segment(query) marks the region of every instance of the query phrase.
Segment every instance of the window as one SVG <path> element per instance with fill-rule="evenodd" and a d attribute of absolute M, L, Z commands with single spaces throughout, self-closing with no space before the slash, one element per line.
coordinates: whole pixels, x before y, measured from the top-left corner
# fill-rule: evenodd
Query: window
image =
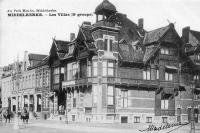
<path fill-rule="evenodd" d="M 97 100 L 97 95 L 98 87 L 99 86 L 95 85 L 93 87 L 93 105 L 96 106 L 97 102 L 98 98 Z"/>
<path fill-rule="evenodd" d="M 67 66 L 67 80 L 72 80 L 72 63 L 68 63 Z"/>
<path fill-rule="evenodd" d="M 146 117 L 146 123 L 152 123 L 152 117 Z"/>
<path fill-rule="evenodd" d="M 194 80 L 199 80 L 199 75 L 194 75 Z"/>
<path fill-rule="evenodd" d="M 67 66 L 67 80 L 73 80 L 77 78 L 78 76 L 78 67 L 77 63 L 68 63 Z M 62 71 L 63 71 L 64 74 L 64 67 Z"/>
<path fill-rule="evenodd" d="M 163 123 L 167 123 L 167 117 L 162 117 L 162 121 Z"/>
<path fill-rule="evenodd" d="M 161 54 L 169 55 L 169 49 L 167 48 L 161 48 Z"/>
<path fill-rule="evenodd" d="M 108 75 L 110 76 L 114 76 L 114 63 L 110 62 L 108 62 Z"/>
<path fill-rule="evenodd" d="M 73 98 L 73 107 L 76 107 L 76 98 Z"/>
<path fill-rule="evenodd" d="M 42 87 L 43 82 L 42 77 L 42 73 L 40 73 L 40 87 Z"/>
<path fill-rule="evenodd" d="M 88 77 L 91 77 L 91 64 L 92 63 L 88 62 L 88 70 L 87 68 L 88 73 Z"/>
<path fill-rule="evenodd" d="M 112 36 L 104 35 L 104 50 L 109 52 L 112 51 L 113 51 L 113 45 L 114 37 Z"/>
<path fill-rule="evenodd" d="M 146 69 L 148 70 L 143 70 L 143 79 L 146 80 L 150 80 L 151 78 L 150 69 Z"/>
<path fill-rule="evenodd" d="M 103 76 L 108 76 L 106 75 L 110 76 L 114 76 L 114 63 L 112 62 L 103 61 L 102 65 L 103 67 L 102 71 L 103 69 Z"/>
<path fill-rule="evenodd" d="M 98 72 L 98 68 L 97 70 L 98 66 L 97 68 L 98 64 L 97 61 L 94 61 L 93 64 L 93 75 L 96 76 L 97 76 Z"/>
<path fill-rule="evenodd" d="M 173 74 L 168 72 L 165 72 L 165 80 L 168 81 L 172 81 L 173 79 Z"/>
<path fill-rule="evenodd" d="M 103 76 L 107 76 L 107 62 L 105 61 L 104 60 L 102 64 L 103 66 Z"/>
<path fill-rule="evenodd" d="M 76 79 L 78 76 L 78 67 L 77 63 L 73 63 L 72 66 L 73 73 L 72 71 L 72 73 L 73 75 L 72 74 L 73 78 L 71 79 Z"/>
<path fill-rule="evenodd" d="M 108 86 L 107 90 L 108 88 L 107 92 L 109 93 L 107 94 L 108 100 L 108 105 L 113 105 L 114 103 L 114 87 L 112 86 Z"/>
<path fill-rule="evenodd" d="M 169 101 L 165 99 L 164 99 L 162 100 L 161 101 L 161 109 L 168 109 L 168 103 Z"/>
<path fill-rule="evenodd" d="M 200 55 L 198 53 L 197 58 L 198 62 L 200 59 Z"/>
<path fill-rule="evenodd" d="M 140 123 L 140 117 L 136 116 L 134 118 L 134 123 Z"/>
<path fill-rule="evenodd" d="M 156 79 L 159 79 L 159 70 L 157 68 L 156 73 Z"/>
<path fill-rule="evenodd" d="M 53 72 L 54 78 L 53 77 L 54 81 L 53 79 L 54 82 L 52 83 L 59 83 L 59 68 L 57 67 L 58 68 L 54 68 Z"/>
<path fill-rule="evenodd" d="M 128 91 L 126 90 L 121 90 L 121 107 L 123 108 L 127 108 L 128 106 Z"/>

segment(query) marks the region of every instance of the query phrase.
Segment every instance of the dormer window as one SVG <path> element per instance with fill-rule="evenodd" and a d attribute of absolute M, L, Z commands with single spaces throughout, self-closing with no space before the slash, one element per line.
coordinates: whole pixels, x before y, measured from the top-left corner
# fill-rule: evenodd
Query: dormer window
<path fill-rule="evenodd" d="M 113 48 L 114 36 L 105 35 L 103 36 L 104 40 L 103 38 L 104 42 L 104 50 L 109 52 L 113 51 Z"/>

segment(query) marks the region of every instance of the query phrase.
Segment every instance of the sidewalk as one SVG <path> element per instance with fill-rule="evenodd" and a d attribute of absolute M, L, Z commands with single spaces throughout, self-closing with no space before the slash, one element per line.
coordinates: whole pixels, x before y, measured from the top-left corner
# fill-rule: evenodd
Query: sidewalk
<path fill-rule="evenodd" d="M 117 132 L 122 133 L 122 132 L 131 133 L 165 133 L 170 132 L 180 127 L 181 127 L 181 125 L 158 131 L 148 131 L 142 132 L 138 130 L 141 129 L 146 129 L 148 126 L 148 124 L 140 123 L 126 124 L 114 123 L 110 124 L 96 123 L 74 123 L 66 124 L 62 121 L 44 120 L 32 120 L 29 125 L 33 126 L 51 128 L 61 129 L 65 129 L 73 131 L 90 132 L 100 133 L 103 132 L 103 133 L 108 132 L 113 133 L 111 132 L 119 133 Z"/>

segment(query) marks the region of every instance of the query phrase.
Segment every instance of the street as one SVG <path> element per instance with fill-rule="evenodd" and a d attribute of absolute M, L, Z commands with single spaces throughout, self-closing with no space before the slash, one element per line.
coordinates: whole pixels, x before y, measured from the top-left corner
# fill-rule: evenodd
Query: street
<path fill-rule="evenodd" d="M 0 133 L 47 133 L 68 133 L 66 132 L 73 133 L 89 133 L 93 132 L 98 133 L 103 133 L 107 132 L 112 133 L 120 133 L 124 132 L 129 133 L 143 133 L 138 130 L 141 129 L 145 129 L 146 126 L 147 128 L 147 124 L 142 123 L 132 124 L 120 124 L 114 123 L 110 124 L 106 124 L 100 123 L 102 124 L 96 123 L 74 123 L 66 124 L 62 121 L 48 120 L 29 120 L 31 121 L 27 124 L 23 124 L 21 120 L 20 123 L 20 129 L 18 130 L 14 130 L 13 127 L 14 122 L 12 119 L 11 123 L 4 123 L 6 122 L 0 123 Z M 183 126 L 178 126 L 167 129 L 162 130 L 158 131 L 154 131 L 142 132 L 145 133 L 151 133 L 149 132 L 156 133 L 170 133 L 168 132 L 175 133 L 188 133 L 190 130 L 190 124 Z M 196 133 L 200 132 L 200 125 L 199 123 L 195 125 L 196 127 Z"/>

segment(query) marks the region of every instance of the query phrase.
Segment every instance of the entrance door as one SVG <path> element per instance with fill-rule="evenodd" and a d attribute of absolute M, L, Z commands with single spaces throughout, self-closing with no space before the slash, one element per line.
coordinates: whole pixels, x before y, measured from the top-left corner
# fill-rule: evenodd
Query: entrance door
<path fill-rule="evenodd" d="M 122 116 L 121 119 L 121 123 L 128 123 L 128 117 L 126 116 Z"/>
<path fill-rule="evenodd" d="M 179 107 L 177 110 L 177 122 L 181 122 L 181 109 Z"/>
<path fill-rule="evenodd" d="M 188 108 L 188 122 L 191 122 L 191 108 Z"/>
<path fill-rule="evenodd" d="M 194 119 L 195 123 L 198 123 L 198 116 L 199 112 L 198 109 L 194 109 Z"/>

